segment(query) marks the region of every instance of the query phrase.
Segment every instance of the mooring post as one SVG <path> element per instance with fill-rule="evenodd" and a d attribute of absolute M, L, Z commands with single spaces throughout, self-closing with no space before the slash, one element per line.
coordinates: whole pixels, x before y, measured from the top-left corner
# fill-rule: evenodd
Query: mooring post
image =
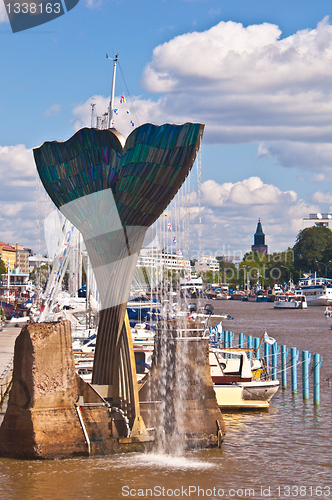
<path fill-rule="evenodd" d="M 224 337 L 223 342 L 224 346 L 222 347 L 227 348 L 228 348 L 228 334 L 229 332 L 227 331 L 222 332 L 224 333 Z"/>
<path fill-rule="evenodd" d="M 323 359 L 319 354 L 314 354 L 313 357 L 313 401 L 316 406 L 320 405 L 320 367 L 322 363 Z"/>
<path fill-rule="evenodd" d="M 291 347 L 291 377 L 292 391 L 295 395 L 297 392 L 297 363 L 299 355 L 299 353 L 295 347 Z"/>
<path fill-rule="evenodd" d="M 252 349 L 253 345 L 253 337 L 250 335 L 248 335 L 247 338 L 247 347 L 248 349 Z M 253 358 L 252 357 L 252 353 L 250 351 L 248 354 L 249 359 Z"/>
<path fill-rule="evenodd" d="M 287 349 L 286 345 L 282 345 L 281 348 L 281 366 L 282 384 L 282 388 L 285 389 L 287 388 L 287 376 L 286 363 L 286 359 L 288 355 L 289 351 L 289 349 Z"/>
<path fill-rule="evenodd" d="M 229 339 L 228 337 L 229 344 L 229 348 L 232 348 L 233 344 L 234 334 L 234 332 L 229 331 Z M 231 353 L 230 358 L 232 358 L 232 354 Z"/>
<path fill-rule="evenodd" d="M 308 350 L 304 350 L 303 352 L 302 350 L 302 385 L 303 399 L 305 400 L 309 399 L 309 366 L 311 359 L 311 355 Z"/>
<path fill-rule="evenodd" d="M 280 351 L 280 346 L 278 349 L 277 343 L 276 341 L 273 345 L 272 343 L 272 380 L 276 380 L 277 378 L 277 357 Z"/>
<path fill-rule="evenodd" d="M 269 358 L 270 343 L 269 345 L 266 341 L 264 344 L 264 356 L 265 364 L 267 368 L 269 373 L 270 373 Z"/>
<path fill-rule="evenodd" d="M 246 336 L 242 333 L 239 333 L 239 348 L 241 348 L 242 349 L 244 345 L 245 337 Z"/>
<path fill-rule="evenodd" d="M 260 357 L 260 340 L 262 340 L 258 337 L 255 337 L 253 340 L 254 344 L 255 354 L 256 359 L 259 359 Z"/>

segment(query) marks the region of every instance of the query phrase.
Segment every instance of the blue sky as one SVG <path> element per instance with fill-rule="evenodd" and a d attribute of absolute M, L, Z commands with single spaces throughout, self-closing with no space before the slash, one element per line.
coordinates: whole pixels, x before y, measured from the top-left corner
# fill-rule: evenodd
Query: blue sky
<path fill-rule="evenodd" d="M 282 250 L 294 244 L 296 236 L 309 212 L 332 210 L 331 182 L 332 178 L 332 29 L 328 16 L 332 17 L 330 2 L 306 0 L 271 1 L 244 0 L 133 0 L 111 1 L 80 0 L 78 6 L 63 16 L 42 26 L 19 33 L 12 34 L 2 3 L 0 7 L 0 61 L 2 73 L 0 83 L 0 240 L 36 248 L 36 181 L 31 149 L 48 140 L 67 140 L 79 126 L 90 126 L 90 103 L 95 102 L 101 115 L 110 93 L 112 64 L 104 55 L 119 53 L 120 67 L 117 72 L 116 95 L 125 94 L 136 125 L 149 120 L 155 123 L 197 121 L 206 124 L 202 147 L 202 193 L 203 235 L 207 251 L 216 252 L 225 246 L 236 251 L 247 251 L 251 245 L 258 218 L 261 217 L 270 251 Z M 126 134 L 130 131 L 128 117 L 122 116 L 114 125 Z M 198 222 L 192 214 L 192 223 L 195 228 Z M 47 209 L 38 207 L 42 216 Z"/>

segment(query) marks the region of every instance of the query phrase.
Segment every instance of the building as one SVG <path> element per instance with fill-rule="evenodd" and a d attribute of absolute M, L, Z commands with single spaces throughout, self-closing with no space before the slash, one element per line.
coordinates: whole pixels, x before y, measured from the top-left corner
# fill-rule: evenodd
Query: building
<path fill-rule="evenodd" d="M 28 262 L 29 254 L 29 250 L 25 249 L 23 246 L 19 246 L 16 242 L 15 249 L 16 253 L 16 257 L 15 268 L 21 273 L 29 273 L 29 260 Z"/>
<path fill-rule="evenodd" d="M 179 271 L 183 270 L 189 273 L 191 268 L 189 259 L 184 259 L 182 252 L 176 253 L 172 253 L 164 252 L 158 249 L 150 247 L 146 247 L 141 249 L 137 262 L 137 267 L 146 268 L 155 268 L 162 267 L 168 270 L 175 270 Z"/>
<path fill-rule="evenodd" d="M 252 245 L 251 250 L 253 252 L 257 252 L 262 253 L 266 255 L 268 252 L 268 247 L 265 243 L 265 235 L 262 228 L 262 225 L 259 218 L 259 220 L 257 226 L 256 232 L 254 235 L 254 245 Z"/>
<path fill-rule="evenodd" d="M 327 227 L 332 230 L 332 214 L 328 213 L 315 213 L 313 214 L 309 214 L 309 217 L 303 219 L 305 228 L 310 227 L 316 226 L 317 227 Z"/>
<path fill-rule="evenodd" d="M 16 267 L 16 250 L 15 246 L 10 245 L 1 241 L 0 242 L 0 257 L 3 261 L 6 267 L 8 268 L 8 262 L 10 271 L 14 270 Z"/>
<path fill-rule="evenodd" d="M 196 262 L 195 263 L 195 271 L 198 272 L 205 272 L 210 271 L 215 272 L 219 272 L 219 262 L 215 257 L 211 256 L 203 256 Z"/>

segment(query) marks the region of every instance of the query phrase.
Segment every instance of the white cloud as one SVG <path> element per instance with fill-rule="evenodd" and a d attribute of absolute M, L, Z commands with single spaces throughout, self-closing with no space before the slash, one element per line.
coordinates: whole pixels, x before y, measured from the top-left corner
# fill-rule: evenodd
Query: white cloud
<path fill-rule="evenodd" d="M 330 119 L 332 111 L 332 28 L 326 18 L 318 24 L 317 29 L 300 31 L 284 39 L 280 39 L 281 31 L 277 26 L 266 23 L 244 27 L 239 22 L 222 22 L 203 32 L 193 32 L 178 36 L 154 49 L 151 62 L 145 67 L 142 82 L 147 91 L 165 95 L 161 109 L 177 121 L 195 120 L 206 123 L 205 140 L 217 143 L 232 143 L 270 140 L 307 141 L 327 142 L 332 135 L 332 125 Z"/>
<path fill-rule="evenodd" d="M 1 179 L 0 188 L 0 240 L 9 243 L 18 243 L 22 245 L 36 249 L 37 244 L 36 237 L 36 218 L 37 214 L 36 185 L 36 170 L 31 149 L 27 149 L 23 144 L 13 146 L 0 146 L 0 175 Z M 45 198 L 43 194 L 40 203 L 40 217 L 43 218 L 45 213 Z"/>
<path fill-rule="evenodd" d="M 4 3 L 5 2 L 0 2 L 0 23 L 7 22 L 8 22 L 8 18 Z"/>
<path fill-rule="evenodd" d="M 126 138 L 135 127 L 145 122 L 162 123 L 164 115 L 162 111 L 163 107 L 162 98 L 158 101 L 146 100 L 134 96 L 125 103 L 120 103 L 120 96 L 114 97 L 114 108 L 118 110 L 118 114 L 114 114 L 114 125 Z M 109 104 L 109 97 L 95 95 L 87 100 L 83 103 L 75 107 L 72 112 L 74 117 L 72 121 L 75 131 L 85 126 L 90 127 L 92 111 L 91 104 L 95 105 L 92 125 L 96 127 L 96 117 L 103 118 L 103 115 L 107 112 Z M 135 122 L 133 128 L 131 121 Z"/>
<path fill-rule="evenodd" d="M 60 112 L 61 106 L 60 104 L 52 104 L 43 114 L 46 116 L 52 116 L 58 114 Z"/>
<path fill-rule="evenodd" d="M 207 203 L 209 206 L 220 207 L 229 202 L 240 205 L 268 205 L 288 202 L 296 202 L 297 196 L 294 191 L 281 192 L 277 187 L 270 184 L 264 184 L 262 180 L 258 177 L 251 177 L 240 182 L 234 183 L 225 183 L 221 185 L 213 180 L 205 181 L 202 185 L 202 195 L 203 203 Z"/>
<path fill-rule="evenodd" d="M 332 204 L 332 194 L 328 192 L 320 190 L 313 193 L 312 197 L 312 201 L 315 203 L 319 203 L 321 204 L 323 203 Z"/>
<path fill-rule="evenodd" d="M 209 180 L 202 183 L 202 207 L 201 211 L 202 223 L 201 229 L 202 233 L 201 244 L 204 248 L 202 252 L 217 255 L 227 252 L 234 254 L 241 255 L 250 250 L 258 219 L 261 218 L 269 252 L 282 251 L 295 244 L 297 234 L 304 227 L 303 218 L 319 210 L 317 205 L 309 204 L 298 198 L 294 191 L 282 191 L 270 184 L 264 184 L 259 177 L 251 177 L 240 182 L 219 184 L 213 180 Z M 193 217 L 192 227 L 191 250 L 198 249 L 199 226 L 198 219 L 197 193 L 191 199 L 190 209 Z"/>

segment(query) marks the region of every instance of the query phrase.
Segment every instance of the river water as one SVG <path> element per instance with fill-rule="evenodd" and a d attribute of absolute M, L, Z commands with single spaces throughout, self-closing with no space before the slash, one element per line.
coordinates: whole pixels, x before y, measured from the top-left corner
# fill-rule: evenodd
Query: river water
<path fill-rule="evenodd" d="M 101 500 L 131 498 L 190 498 L 194 499 L 219 498 L 252 498 L 256 499 L 267 498 L 277 499 L 298 498 L 307 499 L 332 497 L 332 424 L 331 389 L 325 379 L 332 374 L 332 333 L 325 321 L 323 307 L 311 307 L 306 310 L 273 310 L 273 303 L 258 303 L 231 301 L 214 301 L 215 311 L 228 313 L 235 319 L 223 322 L 224 329 L 235 332 L 233 346 L 240 332 L 257 337 L 263 335 L 264 329 L 281 344 L 298 348 L 300 352 L 305 349 L 323 356 L 321 371 L 321 405 L 315 408 L 312 401 L 312 379 L 310 375 L 310 400 L 303 403 L 301 388 L 301 366 L 298 367 L 298 393 L 295 397 L 291 392 L 289 373 L 287 391 L 278 390 L 268 411 L 224 413 L 227 430 L 227 434 L 221 449 L 190 451 L 181 456 L 149 454 L 124 454 L 107 457 L 82 458 L 51 461 L 27 461 L 0 459 L 0 498 L 6 500 L 79 500 L 90 499 Z"/>

